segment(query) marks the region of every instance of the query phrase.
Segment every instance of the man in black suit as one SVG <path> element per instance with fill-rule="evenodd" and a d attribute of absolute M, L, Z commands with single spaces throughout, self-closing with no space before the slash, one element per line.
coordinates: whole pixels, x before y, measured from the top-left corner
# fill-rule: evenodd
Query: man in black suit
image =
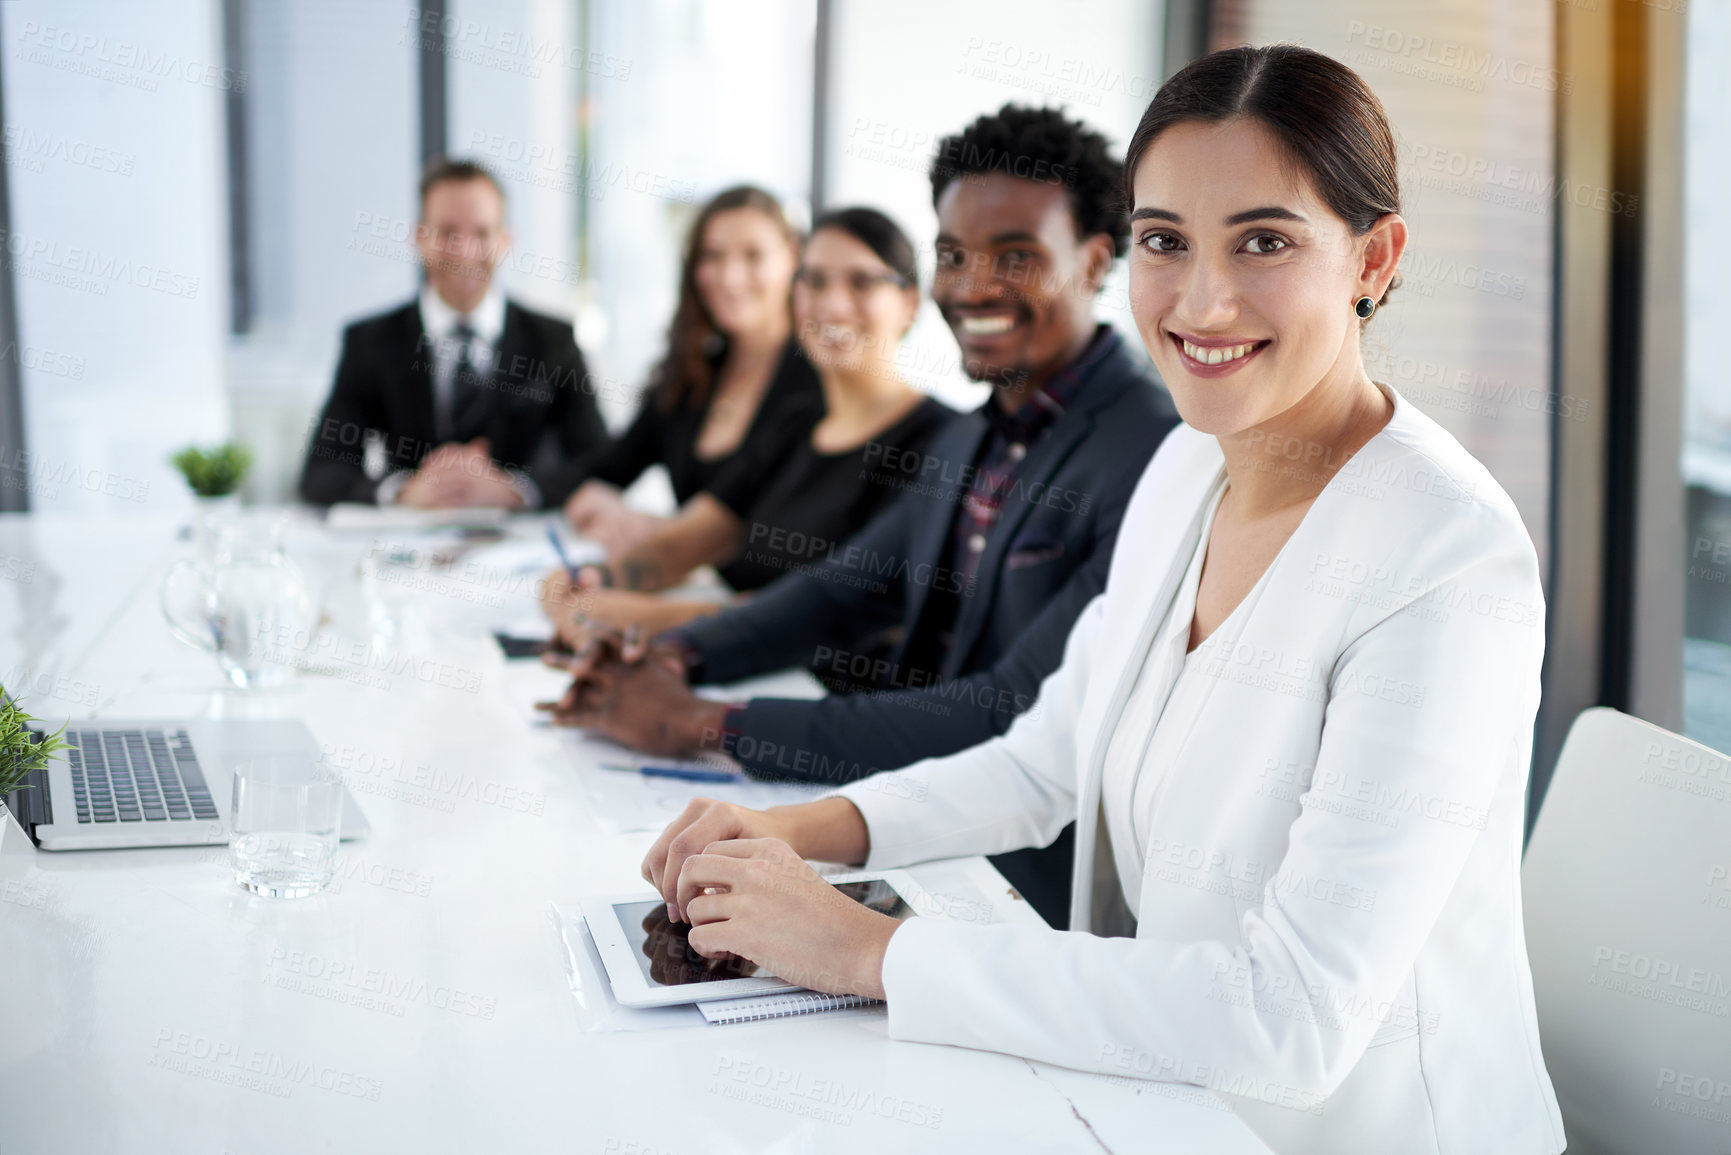
<path fill-rule="evenodd" d="M 925 455 L 880 454 L 861 484 L 895 484 L 904 491 L 893 505 L 846 543 L 819 543 L 811 567 L 781 578 L 744 603 L 645 644 L 599 631 L 561 630 L 581 651 L 567 663 L 576 681 L 554 710 L 556 721 L 588 727 L 652 754 L 675 756 L 720 748 L 756 776 L 842 783 L 987 741 L 1034 705 L 1041 681 L 1059 665 L 1072 624 L 1103 587 L 1123 513 L 1147 461 L 1179 419 L 1151 364 L 1093 316 L 1094 300 L 1116 257 L 1127 251 L 1129 221 L 1118 195 L 1121 168 L 1104 138 L 1054 110 L 1006 106 L 940 143 L 931 176 L 940 229 L 932 294 L 958 342 L 967 374 L 994 387 L 981 409 L 952 421 Z M 992 861 L 1053 925 L 1066 926 L 1073 837 L 1069 828 L 1051 847 L 996 856 Z M 724 683 L 803 664 L 839 692 L 821 700 L 758 699 L 734 705 L 694 696 L 690 682 Z M 748 538 L 774 535 L 774 526 L 753 526 Z"/>
<path fill-rule="evenodd" d="M 501 186 L 477 164 L 440 160 L 422 177 L 416 242 L 426 274 L 418 300 L 347 327 L 334 386 L 315 427 L 300 485 L 302 499 L 321 506 L 343 501 L 432 507 L 501 506 L 512 508 L 559 507 L 568 495 L 559 465 L 603 444 L 607 437 L 570 323 L 507 302 L 492 277 L 510 245 Z"/>

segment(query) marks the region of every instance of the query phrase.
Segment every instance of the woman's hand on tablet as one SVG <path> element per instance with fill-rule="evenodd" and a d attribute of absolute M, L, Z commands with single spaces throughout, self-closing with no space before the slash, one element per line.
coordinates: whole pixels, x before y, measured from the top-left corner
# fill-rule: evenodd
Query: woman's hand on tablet
<path fill-rule="evenodd" d="M 665 828 L 644 859 L 641 872 L 669 904 L 669 919 L 688 922 L 678 898 L 678 883 L 686 859 L 705 852 L 715 843 L 745 839 L 777 839 L 800 855 L 826 861 L 863 864 L 869 851 L 869 835 L 862 815 L 849 800 L 837 797 L 793 806 L 780 806 L 761 811 L 706 798 L 693 799 L 682 814 Z"/>
<path fill-rule="evenodd" d="M 677 885 L 684 862 L 689 858 L 706 851 L 711 844 L 732 840 L 771 837 L 786 838 L 769 813 L 706 798 L 697 798 L 688 803 L 683 813 L 666 827 L 648 852 L 642 866 L 642 874 L 667 901 L 669 919 L 676 922 L 686 921 L 677 902 Z"/>
<path fill-rule="evenodd" d="M 887 945 L 901 922 L 857 903 L 821 877 L 785 841 L 771 836 L 712 842 L 704 852 L 685 858 L 677 877 L 675 904 L 693 925 L 687 941 L 704 958 L 744 957 L 790 983 L 820 991 L 883 998 L 882 967 Z"/>

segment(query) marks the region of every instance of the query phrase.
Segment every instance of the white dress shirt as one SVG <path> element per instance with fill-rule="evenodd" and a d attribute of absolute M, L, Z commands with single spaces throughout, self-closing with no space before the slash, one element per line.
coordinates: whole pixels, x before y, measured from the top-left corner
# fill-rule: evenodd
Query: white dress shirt
<path fill-rule="evenodd" d="M 1545 635 L 1537 555 L 1513 504 L 1487 471 L 1435 422 L 1386 389 L 1395 404 L 1392 420 L 1332 477 L 1251 594 L 1180 673 L 1146 748 L 1135 688 L 1191 569 L 1225 472 L 1217 440 L 1180 425 L 1155 453 L 1123 518 L 1105 591 L 1078 616 L 1060 666 L 1006 734 L 970 749 L 843 787 L 869 827 L 869 869 L 1046 844 L 1077 822 L 1071 932 L 915 918 L 897 928 L 882 964 L 891 1037 L 995 1050 L 1095 1072 L 1209 1087 L 1278 1152 L 1553 1155 L 1565 1146 L 1561 1120 L 1541 1052 L 1523 933 L 1519 876 L 1530 749 Z M 1139 880 L 1134 939 L 1088 935 L 1098 812 L 1105 810 L 1120 873 Z"/>
<path fill-rule="evenodd" d="M 421 354 L 430 356 L 436 438 L 442 444 L 451 439 L 456 372 L 464 342 L 456 330 L 466 324 L 471 331 L 468 359 L 477 372 L 484 374 L 497 371 L 497 348 L 505 327 L 506 303 L 502 291 L 494 284 L 474 309 L 465 314 L 450 306 L 429 284 L 419 293 L 418 306 L 426 342 Z M 517 470 L 505 471 L 527 509 L 540 506 L 540 490 L 528 476 Z M 382 480 L 377 493 L 378 504 L 393 504 L 414 471 L 399 470 Z"/>

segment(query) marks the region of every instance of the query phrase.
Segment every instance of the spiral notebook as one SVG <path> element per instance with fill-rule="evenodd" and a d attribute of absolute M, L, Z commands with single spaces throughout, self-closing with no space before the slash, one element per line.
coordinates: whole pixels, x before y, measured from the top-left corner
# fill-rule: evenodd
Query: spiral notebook
<path fill-rule="evenodd" d="M 700 1002 L 696 1005 L 707 1022 L 714 1025 L 769 1019 L 879 1004 L 881 1000 L 853 994 L 845 995 L 828 994 L 810 991 L 799 991 L 776 995 L 754 996 Z"/>

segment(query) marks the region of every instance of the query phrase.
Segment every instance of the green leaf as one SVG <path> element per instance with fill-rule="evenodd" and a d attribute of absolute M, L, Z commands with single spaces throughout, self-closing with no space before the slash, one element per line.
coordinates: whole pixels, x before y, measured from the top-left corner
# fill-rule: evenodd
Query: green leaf
<path fill-rule="evenodd" d="M 195 493 L 201 496 L 220 496 L 235 492 L 253 462 L 253 455 L 249 449 L 239 443 L 231 442 L 205 450 L 195 446 L 188 446 L 171 456 L 170 461 L 181 473 Z"/>
<path fill-rule="evenodd" d="M 6 794 L 17 788 L 31 772 L 46 765 L 51 755 L 69 745 L 62 739 L 66 726 L 38 741 L 33 739 L 30 730 L 35 720 L 16 699 L 6 699 L 4 686 L 0 684 L 0 794 Z"/>

